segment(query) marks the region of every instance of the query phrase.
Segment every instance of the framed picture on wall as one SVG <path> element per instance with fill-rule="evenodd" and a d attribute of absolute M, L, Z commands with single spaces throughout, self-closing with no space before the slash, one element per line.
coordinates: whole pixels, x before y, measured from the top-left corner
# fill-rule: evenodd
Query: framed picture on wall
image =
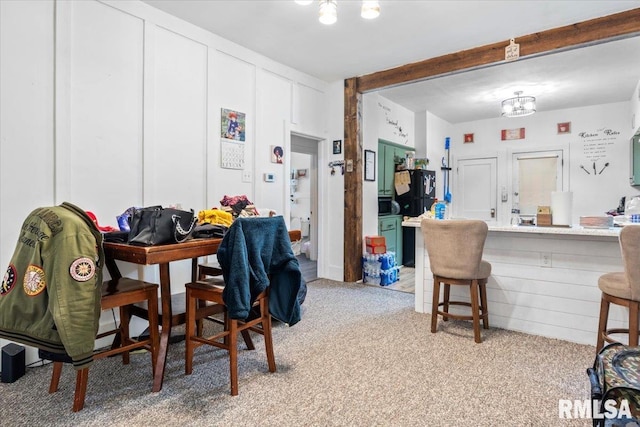
<path fill-rule="evenodd" d="M 371 150 L 364 150 L 364 179 L 367 181 L 375 181 L 375 159 L 376 153 Z"/>
<path fill-rule="evenodd" d="M 564 122 L 562 123 L 557 123 L 557 133 L 560 134 L 570 134 L 571 132 L 571 122 Z"/>
<path fill-rule="evenodd" d="M 342 150 L 342 140 L 333 140 L 333 154 L 341 154 Z"/>

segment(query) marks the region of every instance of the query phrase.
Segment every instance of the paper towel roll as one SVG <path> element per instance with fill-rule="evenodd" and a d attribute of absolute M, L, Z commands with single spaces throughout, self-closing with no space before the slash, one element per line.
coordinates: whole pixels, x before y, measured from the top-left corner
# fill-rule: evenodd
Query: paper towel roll
<path fill-rule="evenodd" d="M 572 192 L 551 192 L 551 199 L 552 223 L 554 225 L 571 225 L 572 207 Z"/>

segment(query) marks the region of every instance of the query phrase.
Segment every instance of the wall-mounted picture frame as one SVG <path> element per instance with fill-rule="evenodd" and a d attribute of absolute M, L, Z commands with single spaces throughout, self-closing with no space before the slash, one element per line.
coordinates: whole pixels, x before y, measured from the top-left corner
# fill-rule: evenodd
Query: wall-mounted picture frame
<path fill-rule="evenodd" d="M 342 140 L 333 140 L 333 154 L 341 154 L 342 150 Z"/>
<path fill-rule="evenodd" d="M 375 181 L 375 173 L 376 165 L 375 161 L 376 153 L 371 150 L 364 150 L 364 177 L 365 181 Z"/>
<path fill-rule="evenodd" d="M 557 123 L 557 134 L 570 134 L 571 132 L 571 122 L 565 122 L 561 123 Z"/>
<path fill-rule="evenodd" d="M 525 137 L 525 128 L 517 128 L 513 129 L 505 129 L 501 130 L 501 139 L 502 141 L 511 140 L 515 140 L 524 139 Z"/>
<path fill-rule="evenodd" d="M 464 143 L 474 143 L 474 134 L 472 133 L 468 133 L 464 134 Z"/>

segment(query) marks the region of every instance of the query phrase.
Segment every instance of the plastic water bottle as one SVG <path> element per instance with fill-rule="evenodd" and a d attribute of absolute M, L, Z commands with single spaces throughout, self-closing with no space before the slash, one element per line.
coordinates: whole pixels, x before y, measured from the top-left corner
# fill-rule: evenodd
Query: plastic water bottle
<path fill-rule="evenodd" d="M 435 218 L 438 219 L 444 219 L 445 213 L 445 204 L 441 202 L 439 202 L 436 204 L 435 211 Z"/>

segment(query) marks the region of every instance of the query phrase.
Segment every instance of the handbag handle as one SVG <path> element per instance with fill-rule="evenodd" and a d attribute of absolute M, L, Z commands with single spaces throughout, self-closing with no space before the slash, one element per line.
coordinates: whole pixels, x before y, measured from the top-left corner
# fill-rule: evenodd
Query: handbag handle
<path fill-rule="evenodd" d="M 193 217 L 190 225 L 188 230 L 183 229 L 179 220 L 181 217 L 175 214 L 171 216 L 175 226 L 174 229 L 174 238 L 177 243 L 180 243 L 186 240 L 190 235 L 197 220 L 195 216 Z"/>

